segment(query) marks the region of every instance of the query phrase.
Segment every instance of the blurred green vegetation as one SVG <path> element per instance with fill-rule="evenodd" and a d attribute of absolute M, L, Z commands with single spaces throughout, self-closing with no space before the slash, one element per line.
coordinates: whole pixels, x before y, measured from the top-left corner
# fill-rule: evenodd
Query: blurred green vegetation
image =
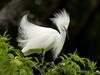
<path fill-rule="evenodd" d="M 82 58 L 78 56 L 76 52 L 75 53 L 61 56 L 59 57 L 63 60 L 57 64 L 54 64 L 53 60 L 52 62 L 48 62 L 44 61 L 44 64 L 41 64 L 36 57 L 36 61 L 32 61 L 32 57 L 24 57 L 22 53 L 19 49 L 15 49 L 13 46 L 9 45 L 9 39 L 7 38 L 8 36 L 7 37 L 6 32 L 2 37 L 0 34 L 0 74 L 3 75 L 100 75 L 100 71 L 98 69 L 97 71 L 96 63 L 86 58 Z"/>

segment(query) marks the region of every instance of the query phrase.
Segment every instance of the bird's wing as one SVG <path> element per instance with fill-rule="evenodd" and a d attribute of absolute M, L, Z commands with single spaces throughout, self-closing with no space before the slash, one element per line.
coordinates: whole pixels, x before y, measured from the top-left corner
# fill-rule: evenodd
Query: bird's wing
<path fill-rule="evenodd" d="M 17 38 L 17 41 L 20 43 L 27 43 L 28 40 L 38 38 L 36 37 L 41 37 L 46 36 L 49 34 L 50 34 L 50 32 L 53 31 L 49 28 L 45 28 L 36 26 L 32 25 L 34 26 L 30 25 L 26 27 L 20 27 L 19 30 L 19 34 Z M 43 36 L 41 36 L 41 35 L 42 35 Z M 51 31 L 50 31 L 50 30 L 51 30 Z"/>
<path fill-rule="evenodd" d="M 27 52 L 30 52 L 29 50 L 31 50 L 31 53 L 41 53 L 42 52 L 42 50 L 45 50 L 45 51 L 50 50 L 51 48 L 53 48 L 57 36 L 57 34 L 55 34 L 55 32 L 49 32 L 47 33 L 45 32 L 45 33 L 42 33 L 42 34 L 40 33 L 37 34 L 38 35 L 28 40 L 27 44 L 25 46 L 22 50 L 23 53 L 26 53 L 26 55 L 30 55 L 30 53 Z M 35 49 L 38 49 L 38 50 L 35 50 Z M 34 50 L 33 50 L 34 49 Z"/>
<path fill-rule="evenodd" d="M 25 47 L 25 46 L 30 39 L 33 39 L 37 37 L 41 37 L 39 36 L 44 33 L 42 33 L 43 31 L 38 30 L 42 28 L 38 28 L 40 27 L 33 25 L 35 24 L 28 24 L 30 25 L 25 26 L 27 25 L 23 26 L 24 25 L 21 26 L 20 24 L 18 36 L 17 38 L 18 44 L 21 48 Z"/>

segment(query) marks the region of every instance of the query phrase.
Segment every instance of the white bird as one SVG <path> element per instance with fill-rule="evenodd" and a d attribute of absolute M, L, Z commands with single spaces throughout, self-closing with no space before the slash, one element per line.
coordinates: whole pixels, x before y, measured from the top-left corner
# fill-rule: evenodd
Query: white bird
<path fill-rule="evenodd" d="M 20 23 L 19 32 L 18 39 L 17 37 L 18 45 L 22 48 L 22 52 L 25 56 L 36 53 L 41 54 L 44 50 L 44 52 L 48 51 L 52 49 L 53 56 L 53 60 L 54 58 L 55 60 L 60 53 L 62 49 L 66 38 L 66 34 L 69 24 L 70 20 L 69 15 L 65 10 L 64 8 L 61 12 L 60 10 L 59 12 L 54 14 L 54 18 L 50 18 L 50 19 L 57 27 L 59 31 L 59 33 L 57 30 L 50 28 L 40 26 L 30 23 L 27 19 L 27 14 L 23 16 Z"/>

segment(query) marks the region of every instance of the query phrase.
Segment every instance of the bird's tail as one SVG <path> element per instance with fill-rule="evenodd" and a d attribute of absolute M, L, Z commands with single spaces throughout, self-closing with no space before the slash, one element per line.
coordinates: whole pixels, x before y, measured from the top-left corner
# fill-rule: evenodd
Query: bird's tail
<path fill-rule="evenodd" d="M 68 27 L 69 23 L 70 20 L 69 15 L 64 8 L 63 10 L 57 11 L 59 12 L 54 14 L 54 18 L 50 18 L 51 21 L 56 25 L 58 26 L 56 27 L 61 27 L 63 25 L 68 25 L 65 27 Z"/>
<path fill-rule="evenodd" d="M 28 33 L 30 29 L 29 26 L 30 23 L 28 22 L 27 15 L 24 15 L 21 20 L 20 23 L 20 25 L 18 31 L 19 32 L 18 35 L 17 39 L 18 43 L 19 46 L 23 48 L 25 45 L 27 41 Z"/>
<path fill-rule="evenodd" d="M 28 15 L 26 13 L 22 18 L 20 22 L 20 27 L 21 27 L 25 26 L 23 27 L 28 26 L 29 22 L 30 23 L 27 18 Z"/>

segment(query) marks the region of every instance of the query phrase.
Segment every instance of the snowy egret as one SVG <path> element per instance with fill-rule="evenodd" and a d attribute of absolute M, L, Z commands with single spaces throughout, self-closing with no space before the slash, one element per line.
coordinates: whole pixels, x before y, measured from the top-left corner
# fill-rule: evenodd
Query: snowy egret
<path fill-rule="evenodd" d="M 69 15 L 64 8 L 61 12 L 60 10 L 59 12 L 54 14 L 54 18 L 50 18 L 50 19 L 58 28 L 59 32 L 56 30 L 51 28 L 43 27 L 30 23 L 27 19 L 27 14 L 23 16 L 20 23 L 19 32 L 18 39 L 17 37 L 18 44 L 22 49 L 22 53 L 26 56 L 32 54 L 37 53 L 39 54 L 43 52 L 43 53 L 47 51 L 51 50 L 53 54 L 53 59 L 57 59 L 56 58 L 59 54 L 61 51 L 64 44 L 66 38 L 66 34 L 69 24 L 70 20 Z"/>

